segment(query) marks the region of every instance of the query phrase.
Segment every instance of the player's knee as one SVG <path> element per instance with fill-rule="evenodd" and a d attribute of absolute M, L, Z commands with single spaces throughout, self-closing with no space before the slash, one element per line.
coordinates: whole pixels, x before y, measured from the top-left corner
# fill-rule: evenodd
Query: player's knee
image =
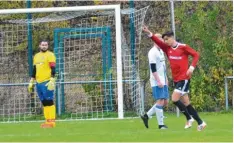
<path fill-rule="evenodd" d="M 48 104 L 46 105 L 50 106 L 54 105 L 54 104 L 53 100 L 48 100 Z"/>
<path fill-rule="evenodd" d="M 164 102 L 164 106 L 167 106 L 168 104 L 168 100 L 165 99 Z"/>
<path fill-rule="evenodd" d="M 50 106 L 54 105 L 53 100 L 43 100 L 42 102 L 43 106 Z"/>
<path fill-rule="evenodd" d="M 181 93 L 177 92 L 174 91 L 171 98 L 172 100 L 172 102 L 176 102 L 176 101 L 180 100 L 181 96 Z"/>
<path fill-rule="evenodd" d="M 190 101 L 188 97 L 184 96 L 181 101 L 182 101 L 185 106 L 188 106 L 190 103 Z"/>
<path fill-rule="evenodd" d="M 181 103 L 184 104 L 179 100 L 175 101 L 172 101 L 174 105 L 175 104 L 176 106 Z"/>
<path fill-rule="evenodd" d="M 164 99 L 161 99 L 157 100 L 156 104 L 162 106 L 164 106 Z"/>
<path fill-rule="evenodd" d="M 189 101 L 185 101 L 182 103 L 186 106 L 187 106 L 191 103 Z"/>
<path fill-rule="evenodd" d="M 177 97 L 173 97 L 173 95 L 171 99 L 173 103 L 174 102 L 177 102 L 179 99 Z"/>
<path fill-rule="evenodd" d="M 176 98 L 172 98 L 172 102 L 174 103 L 179 101 L 180 100 Z"/>

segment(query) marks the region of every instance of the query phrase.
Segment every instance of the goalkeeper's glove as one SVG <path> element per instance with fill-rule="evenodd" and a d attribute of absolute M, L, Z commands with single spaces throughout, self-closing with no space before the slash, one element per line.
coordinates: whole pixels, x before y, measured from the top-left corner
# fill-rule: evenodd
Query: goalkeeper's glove
<path fill-rule="evenodd" d="M 32 92 L 34 85 L 34 79 L 31 79 L 28 86 L 28 92 L 31 93 L 32 93 Z"/>
<path fill-rule="evenodd" d="M 55 90 L 55 78 L 52 78 L 51 76 L 50 80 L 46 85 L 48 90 Z"/>

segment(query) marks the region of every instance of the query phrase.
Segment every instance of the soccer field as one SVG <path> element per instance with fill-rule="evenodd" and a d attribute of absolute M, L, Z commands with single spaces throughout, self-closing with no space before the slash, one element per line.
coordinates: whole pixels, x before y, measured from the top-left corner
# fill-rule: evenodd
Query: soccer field
<path fill-rule="evenodd" d="M 197 125 L 194 123 L 193 127 L 187 130 L 183 129 L 185 122 L 183 115 L 178 118 L 173 114 L 166 114 L 167 118 L 165 120 L 166 125 L 170 128 L 167 130 L 159 130 L 156 121 L 155 117 L 151 119 L 149 123 L 150 127 L 149 130 L 145 128 L 140 118 L 119 120 L 97 120 L 93 121 L 89 120 L 84 121 L 63 121 L 57 122 L 56 128 L 48 129 L 44 129 L 40 128 L 40 122 L 26 123 L 12 123 L 0 124 L 0 141 L 12 141 L 31 142 L 35 141 L 62 142 L 72 141 L 81 142 L 116 142 L 120 141 L 133 142 L 232 142 L 233 138 L 233 117 L 231 113 L 202 113 L 201 116 L 207 123 L 208 125 L 204 131 L 200 132 L 196 130 Z"/>

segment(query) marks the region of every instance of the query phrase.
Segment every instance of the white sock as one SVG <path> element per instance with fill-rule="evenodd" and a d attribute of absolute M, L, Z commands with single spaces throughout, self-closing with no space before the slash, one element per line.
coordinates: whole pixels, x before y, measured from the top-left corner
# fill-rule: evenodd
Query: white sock
<path fill-rule="evenodd" d="M 148 117 L 151 118 L 152 118 L 152 115 L 156 113 L 156 105 L 157 104 L 153 105 L 151 109 L 147 112 Z"/>
<path fill-rule="evenodd" d="M 157 122 L 158 120 L 158 125 L 164 125 L 164 121 L 163 108 L 162 106 L 155 106 L 156 112 Z"/>

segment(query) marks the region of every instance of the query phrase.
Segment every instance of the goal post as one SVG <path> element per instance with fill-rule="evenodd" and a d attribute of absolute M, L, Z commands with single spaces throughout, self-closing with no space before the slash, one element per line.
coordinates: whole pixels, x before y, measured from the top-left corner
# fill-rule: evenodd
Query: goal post
<path fill-rule="evenodd" d="M 29 66 L 28 57 L 32 56 L 29 51 L 28 42 L 33 42 L 33 55 L 39 51 L 38 47 L 40 39 L 45 39 L 49 40 L 50 51 L 52 49 L 56 56 L 56 70 L 57 76 L 55 95 L 55 100 L 57 113 L 59 119 L 94 119 L 115 118 L 122 119 L 125 117 L 136 117 L 143 113 L 144 106 L 142 94 L 141 90 L 139 64 L 139 53 L 141 38 L 141 30 L 148 7 L 137 9 L 120 9 L 120 5 L 97 5 L 93 6 L 57 7 L 49 8 L 8 9 L 0 10 L 0 67 L 0 105 L 0 121 L 19 121 L 32 120 L 39 116 L 42 117 L 41 103 L 36 95 L 36 87 L 33 94 L 34 99 L 28 94 L 26 85 L 30 78 L 28 74 Z M 29 22 L 27 18 L 27 13 L 33 15 Z M 31 38 L 28 37 L 28 30 L 32 32 Z M 128 26 L 134 26 L 131 30 Z M 26 26 L 30 23 L 31 27 Z"/>

